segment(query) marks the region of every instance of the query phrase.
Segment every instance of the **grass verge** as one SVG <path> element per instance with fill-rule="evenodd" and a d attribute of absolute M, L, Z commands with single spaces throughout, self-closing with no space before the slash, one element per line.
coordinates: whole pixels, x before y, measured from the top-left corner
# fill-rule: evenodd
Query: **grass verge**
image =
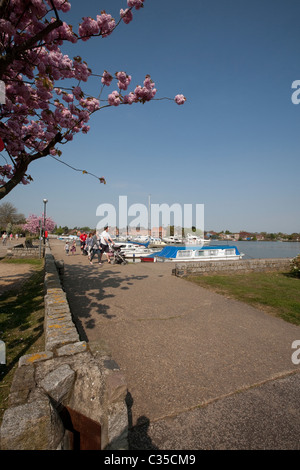
<path fill-rule="evenodd" d="M 44 266 L 43 265 L 44 262 L 43 259 L 33 259 L 27 258 L 29 259 L 23 258 L 25 259 L 9 258 L 2 258 L 0 261 L 1 264 L 20 265 L 30 265 L 38 267 Z"/>
<path fill-rule="evenodd" d="M 35 268 L 34 273 L 17 290 L 8 290 L 0 296 L 0 339 L 5 342 L 6 352 L 6 364 L 0 364 L 0 424 L 1 424 L 4 412 L 8 405 L 8 397 L 15 370 L 18 364 L 19 358 L 24 355 L 40 351 L 44 349 L 43 325 L 44 317 L 44 261 L 35 259 L 21 260 L 7 260 L 3 259 L 0 263 L 2 265 L 7 263 L 12 264 L 28 264 Z"/>
<path fill-rule="evenodd" d="M 275 273 L 258 273 L 236 274 L 205 276 L 188 276 L 186 279 L 206 288 L 210 289 L 229 298 L 233 298 L 251 305 L 268 313 L 281 318 L 288 322 L 298 325 L 300 325 L 300 279 L 287 273 Z"/>

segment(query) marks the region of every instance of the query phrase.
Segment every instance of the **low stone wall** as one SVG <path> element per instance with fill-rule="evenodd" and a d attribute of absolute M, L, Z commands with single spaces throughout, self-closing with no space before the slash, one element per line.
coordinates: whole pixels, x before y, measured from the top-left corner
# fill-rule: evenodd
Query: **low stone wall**
<path fill-rule="evenodd" d="M 0 449 L 5 450 L 66 450 L 71 448 L 70 427 L 65 420 L 66 410 L 80 415 L 82 421 L 89 424 L 101 426 L 101 431 L 98 437 L 99 449 L 128 450 L 128 413 L 125 401 L 127 390 L 125 379 L 118 366 L 100 343 L 90 348 L 89 344 L 81 340 L 73 320 L 66 296 L 60 281 L 59 274 L 63 275 L 63 264 L 55 261 L 49 248 L 46 248 L 45 259 L 45 351 L 21 357 L 13 381 L 9 398 L 10 407 L 5 411 L 0 431 Z"/>
<path fill-rule="evenodd" d="M 218 274 L 260 272 L 282 271 L 289 272 L 290 270 L 292 258 L 279 258 L 277 259 L 255 259 L 243 260 L 221 261 L 214 261 L 184 262 L 176 263 L 175 267 L 173 270 L 173 274 L 179 277 L 182 277 L 190 275 L 209 275 Z"/>
<path fill-rule="evenodd" d="M 35 259 L 44 257 L 44 248 L 42 245 L 41 250 L 40 250 L 39 246 L 32 245 L 34 246 L 27 248 L 22 245 L 16 245 L 18 246 L 10 247 L 7 250 L 6 258 L 26 258 Z"/>

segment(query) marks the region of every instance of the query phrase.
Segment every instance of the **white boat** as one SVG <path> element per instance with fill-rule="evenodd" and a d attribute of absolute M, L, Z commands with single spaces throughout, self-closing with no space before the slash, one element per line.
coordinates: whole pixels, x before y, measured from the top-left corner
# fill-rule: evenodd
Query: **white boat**
<path fill-rule="evenodd" d="M 119 236 L 112 237 L 112 238 L 115 243 L 128 242 L 128 237 L 126 236 L 121 235 Z"/>
<path fill-rule="evenodd" d="M 78 241 L 81 239 L 78 236 L 74 235 L 60 235 L 62 236 L 58 236 L 57 239 L 62 240 L 70 240 L 68 241 L 73 240 Z"/>
<path fill-rule="evenodd" d="M 177 236 L 170 236 L 168 237 L 163 237 L 162 239 L 165 243 L 170 244 L 179 244 L 183 243 L 183 242 L 182 238 L 181 238 Z"/>
<path fill-rule="evenodd" d="M 145 243 L 149 241 L 150 237 L 147 235 L 141 236 L 143 235 L 139 235 L 135 237 L 131 240 L 139 243 Z"/>
<path fill-rule="evenodd" d="M 161 248 L 167 245 L 166 244 L 161 238 L 154 237 L 150 237 L 150 245 L 148 245 L 152 248 Z"/>
<path fill-rule="evenodd" d="M 190 233 L 189 232 L 185 238 L 185 242 L 186 244 L 190 244 L 201 245 L 201 246 L 210 244 L 210 240 L 202 238 L 199 236 Z"/>
<path fill-rule="evenodd" d="M 180 246 L 182 247 L 167 246 L 160 251 L 141 258 L 141 261 L 146 262 L 179 262 L 214 261 L 239 260 L 245 255 L 240 253 L 236 246 L 221 245 L 219 246 Z"/>
<path fill-rule="evenodd" d="M 142 257 L 148 256 L 158 251 L 150 248 L 148 248 L 150 241 L 146 242 L 148 243 L 129 242 L 119 243 L 115 243 L 115 246 L 117 246 L 121 247 L 121 251 L 123 255 L 126 259 L 139 259 Z"/>

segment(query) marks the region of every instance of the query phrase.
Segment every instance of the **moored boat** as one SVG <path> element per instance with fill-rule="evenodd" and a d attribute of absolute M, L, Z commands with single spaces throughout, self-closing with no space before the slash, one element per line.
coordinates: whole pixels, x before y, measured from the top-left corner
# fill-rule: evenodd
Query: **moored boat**
<path fill-rule="evenodd" d="M 150 242 L 149 240 L 147 243 L 141 243 L 135 242 L 131 241 L 133 242 L 117 243 L 115 245 L 120 247 L 122 252 L 122 253 L 126 259 L 139 259 L 142 257 L 144 257 L 154 253 L 158 251 L 159 250 L 154 250 L 148 247 Z"/>
<path fill-rule="evenodd" d="M 242 259 L 244 254 L 239 252 L 236 246 L 221 245 L 219 246 L 180 246 L 182 247 L 168 246 L 158 252 L 150 254 L 151 255 L 141 257 L 141 261 L 146 262 L 177 262 L 214 261 L 221 261 Z"/>
<path fill-rule="evenodd" d="M 168 244 L 179 244 L 183 243 L 183 239 L 180 237 L 175 235 L 175 236 L 164 237 L 162 238 L 163 242 L 167 243 Z"/>
<path fill-rule="evenodd" d="M 166 244 L 161 238 L 157 237 L 150 237 L 150 241 L 149 248 L 162 248 L 167 245 Z"/>
<path fill-rule="evenodd" d="M 194 234 L 188 233 L 185 238 L 185 242 L 186 244 L 190 244 L 201 245 L 201 246 L 210 244 L 210 240 L 209 239 L 205 239 L 201 237 Z"/>

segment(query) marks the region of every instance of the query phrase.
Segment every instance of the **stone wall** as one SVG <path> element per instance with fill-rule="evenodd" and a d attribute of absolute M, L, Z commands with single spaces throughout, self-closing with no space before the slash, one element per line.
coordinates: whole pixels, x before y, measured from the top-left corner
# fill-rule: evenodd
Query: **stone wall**
<path fill-rule="evenodd" d="M 21 243 L 21 245 L 17 245 L 13 247 L 8 247 L 6 257 L 9 258 L 25 258 L 36 259 L 44 257 L 44 248 L 45 247 L 41 246 L 41 250 L 38 245 L 33 245 L 32 247 L 28 248 L 24 247 Z"/>
<path fill-rule="evenodd" d="M 243 260 L 221 261 L 184 262 L 176 263 L 175 267 L 173 270 L 173 274 L 179 277 L 182 277 L 190 275 L 206 275 L 236 273 L 263 272 L 282 271 L 289 272 L 290 270 L 292 259 L 286 258 L 280 258 L 276 259 L 255 259 Z"/>
<path fill-rule="evenodd" d="M 45 259 L 45 319 L 44 323 L 45 341 L 45 351 L 21 357 L 13 381 L 9 398 L 9 408 L 5 411 L 0 431 L 0 449 L 5 450 L 67 450 L 71 448 L 70 432 L 65 420 L 66 410 L 72 410 L 83 418 L 101 426 L 100 449 L 128 450 L 127 434 L 128 430 L 128 414 L 125 400 L 127 392 L 126 382 L 118 366 L 111 358 L 109 353 L 101 343 L 94 345 L 81 341 L 70 311 L 66 295 L 62 288 L 59 275 L 63 275 L 63 262 L 55 262 L 49 248 L 46 248 Z"/>

